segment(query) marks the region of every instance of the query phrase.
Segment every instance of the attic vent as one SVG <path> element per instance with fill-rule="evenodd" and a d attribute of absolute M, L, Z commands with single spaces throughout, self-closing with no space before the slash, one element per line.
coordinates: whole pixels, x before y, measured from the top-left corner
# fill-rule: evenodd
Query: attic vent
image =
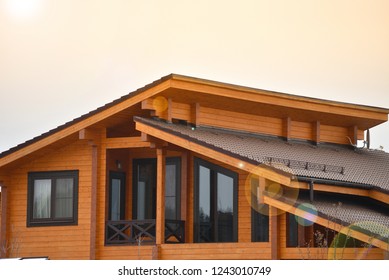
<path fill-rule="evenodd" d="M 293 160 L 281 158 L 270 157 L 266 157 L 264 161 L 266 162 L 264 163 L 269 165 L 278 164 L 282 164 L 292 169 L 301 169 L 331 173 L 344 174 L 345 168 L 341 166 L 330 165 L 326 164 L 310 162 L 306 161 Z"/>

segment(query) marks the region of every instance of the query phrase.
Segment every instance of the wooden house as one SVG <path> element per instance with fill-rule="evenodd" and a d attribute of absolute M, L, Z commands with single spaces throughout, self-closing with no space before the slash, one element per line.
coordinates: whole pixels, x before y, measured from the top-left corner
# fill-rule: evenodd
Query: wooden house
<path fill-rule="evenodd" d="M 1 257 L 34 257 L 43 256 L 55 259 L 381 259 L 389 258 L 389 153 L 361 146 L 367 130 L 388 120 L 389 109 L 385 109 L 304 97 L 171 74 L 80 117 L 0 154 L 1 218 L 0 241 Z"/>

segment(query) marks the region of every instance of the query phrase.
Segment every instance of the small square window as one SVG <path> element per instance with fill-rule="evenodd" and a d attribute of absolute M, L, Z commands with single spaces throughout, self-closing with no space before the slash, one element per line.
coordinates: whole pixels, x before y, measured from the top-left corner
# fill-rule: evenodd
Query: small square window
<path fill-rule="evenodd" d="M 28 173 L 28 196 L 27 219 L 27 226 L 43 226 L 66 225 L 73 225 L 77 224 L 78 184 L 78 171 L 55 171 L 51 172 L 32 172 Z"/>

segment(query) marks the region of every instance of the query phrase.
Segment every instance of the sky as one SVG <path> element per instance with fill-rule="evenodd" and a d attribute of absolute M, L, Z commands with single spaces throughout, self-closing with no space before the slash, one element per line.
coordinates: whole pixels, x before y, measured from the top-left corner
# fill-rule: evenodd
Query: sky
<path fill-rule="evenodd" d="M 241 0 L 237 1 L 221 0 L 164 0 L 157 1 L 141 0 L 0 0 L 0 152 L 8 149 L 82 115 L 166 75 L 174 73 L 240 85 L 304 96 L 389 108 L 389 1 L 371 0 L 283 0 Z M 371 148 L 383 146 L 385 151 L 389 151 L 389 124 L 383 124 L 371 130 Z"/>

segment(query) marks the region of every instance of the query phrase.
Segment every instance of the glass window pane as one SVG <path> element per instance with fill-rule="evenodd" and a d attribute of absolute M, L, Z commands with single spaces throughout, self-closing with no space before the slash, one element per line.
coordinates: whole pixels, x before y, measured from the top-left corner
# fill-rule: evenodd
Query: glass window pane
<path fill-rule="evenodd" d="M 49 179 L 37 179 L 39 180 L 34 180 L 34 186 L 33 209 L 33 218 L 41 219 L 46 218 L 50 218 L 51 208 L 51 180 Z"/>
<path fill-rule="evenodd" d="M 121 216 L 121 204 L 120 206 L 121 200 L 121 180 L 119 179 L 112 179 L 111 184 L 111 220 L 113 221 L 117 221 L 121 219 L 120 214 Z"/>
<path fill-rule="evenodd" d="M 165 187 L 165 196 L 168 197 L 176 196 L 176 170 L 177 168 L 175 164 L 172 164 L 168 165 L 167 163 L 166 168 Z"/>
<path fill-rule="evenodd" d="M 134 215 L 134 219 L 142 220 L 145 219 L 155 219 L 156 203 L 156 183 L 155 179 L 156 175 L 156 165 L 154 161 L 138 161 L 140 162 L 135 162 L 136 174 L 135 190 L 137 194 L 135 198 L 138 200 L 132 201 L 136 207 L 134 210 L 136 211 L 136 215 Z"/>
<path fill-rule="evenodd" d="M 177 220 L 176 203 L 176 198 L 174 197 L 165 197 L 165 219 L 176 220 Z"/>
<path fill-rule="evenodd" d="M 210 190 L 211 192 L 210 179 L 210 169 L 199 165 L 199 219 L 200 231 L 199 242 L 208 242 L 213 241 L 212 235 L 211 233 L 212 229 L 211 218 L 211 195 Z"/>
<path fill-rule="evenodd" d="M 233 202 L 233 191 L 234 187 L 233 182 L 233 178 L 217 172 L 217 212 L 218 238 L 218 242 L 224 242 L 233 241 L 233 211 L 234 207 Z"/>
<path fill-rule="evenodd" d="M 71 218 L 73 215 L 73 191 L 74 183 L 72 178 L 62 178 L 56 180 L 56 184 L 55 205 L 55 218 Z"/>

